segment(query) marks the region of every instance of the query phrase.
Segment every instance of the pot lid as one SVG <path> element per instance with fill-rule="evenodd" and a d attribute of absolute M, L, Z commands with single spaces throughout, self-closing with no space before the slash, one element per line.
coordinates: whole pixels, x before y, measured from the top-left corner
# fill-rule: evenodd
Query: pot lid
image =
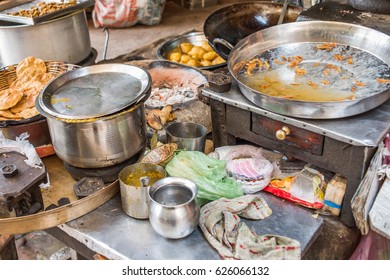
<path fill-rule="evenodd" d="M 54 79 L 40 94 L 37 101 L 38 104 L 37 109 L 45 116 L 68 119 L 85 119 L 106 116 L 120 111 L 141 100 L 145 95 L 149 93 L 151 86 L 151 78 L 148 72 L 138 67 L 121 64 L 103 64 L 91 66 L 81 68 L 67 72 Z"/>

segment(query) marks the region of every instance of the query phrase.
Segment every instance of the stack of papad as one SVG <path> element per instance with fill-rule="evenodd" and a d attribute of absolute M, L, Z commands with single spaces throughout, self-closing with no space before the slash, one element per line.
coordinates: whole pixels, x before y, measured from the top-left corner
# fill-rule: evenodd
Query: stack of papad
<path fill-rule="evenodd" d="M 8 88 L 0 91 L 0 120 L 14 120 L 27 119 L 39 114 L 35 107 L 35 101 L 41 90 L 56 76 L 52 73 L 48 73 L 46 65 L 44 61 L 38 58 L 32 57 L 27 57 L 18 64 L 16 68 L 16 80 L 12 82 Z"/>

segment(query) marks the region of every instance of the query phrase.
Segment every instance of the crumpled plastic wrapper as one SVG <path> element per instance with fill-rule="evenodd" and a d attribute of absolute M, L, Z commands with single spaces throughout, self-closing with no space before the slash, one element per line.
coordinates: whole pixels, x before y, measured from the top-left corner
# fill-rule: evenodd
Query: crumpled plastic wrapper
<path fill-rule="evenodd" d="M 28 158 L 24 160 L 26 164 L 34 168 L 43 168 L 43 163 L 41 159 L 35 149 L 33 145 L 27 140 L 30 135 L 26 132 L 22 133 L 21 135 L 14 140 L 7 139 L 3 134 L 0 130 L 0 152 L 9 152 L 14 151 L 23 154 Z M 40 185 L 41 188 L 46 189 L 50 187 L 49 176 L 48 178 L 48 182 Z"/>
<path fill-rule="evenodd" d="M 227 160 L 226 169 L 229 175 L 233 176 L 242 186 L 245 194 L 252 194 L 261 190 L 267 186 L 270 183 L 272 174 L 276 166 L 263 157 L 261 148 L 249 145 L 238 145 L 236 146 L 227 146 L 216 148 L 214 152 L 209 155 L 211 157 L 223 160 Z"/>

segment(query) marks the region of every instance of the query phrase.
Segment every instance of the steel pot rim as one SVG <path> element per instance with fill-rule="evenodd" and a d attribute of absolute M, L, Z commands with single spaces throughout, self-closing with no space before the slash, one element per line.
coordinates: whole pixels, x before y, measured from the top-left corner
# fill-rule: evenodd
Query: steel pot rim
<path fill-rule="evenodd" d="M 152 81 L 151 75 L 144 68 L 123 64 L 114 63 L 110 64 L 102 64 L 83 67 L 63 73 L 51 81 L 40 93 L 36 100 L 36 108 L 42 115 L 48 118 L 53 118 L 57 120 L 61 120 L 67 122 L 79 122 L 91 120 L 99 120 L 105 117 L 111 117 L 115 115 L 121 114 L 132 109 L 132 106 L 144 102 L 149 96 L 151 91 Z M 65 115 L 54 111 L 50 108 L 48 108 L 47 104 L 51 104 L 51 101 L 46 101 L 51 98 L 55 92 L 68 82 L 76 79 L 80 77 L 85 77 L 92 74 L 96 74 L 98 73 L 124 73 L 137 79 L 141 83 L 141 87 L 136 96 L 126 103 L 122 103 L 119 107 L 110 109 L 104 113 L 94 113 L 96 114 L 78 116 L 72 115 Z M 132 71 L 138 71 L 137 75 L 142 74 L 141 78 L 136 77 L 128 72 L 114 71 L 117 68 Z"/>
<path fill-rule="evenodd" d="M 192 181 L 188 179 L 180 177 L 166 177 L 157 181 L 151 186 L 150 187 L 148 192 L 148 196 L 151 202 L 165 209 L 173 209 L 180 208 L 194 202 L 197 195 L 197 189 L 196 184 Z M 171 184 L 176 185 L 180 184 L 184 185 L 183 188 L 186 188 L 190 190 L 192 194 L 191 198 L 187 201 L 181 204 L 173 205 L 167 205 L 160 203 L 159 202 L 155 200 L 153 196 L 156 191 L 166 186 Z"/>

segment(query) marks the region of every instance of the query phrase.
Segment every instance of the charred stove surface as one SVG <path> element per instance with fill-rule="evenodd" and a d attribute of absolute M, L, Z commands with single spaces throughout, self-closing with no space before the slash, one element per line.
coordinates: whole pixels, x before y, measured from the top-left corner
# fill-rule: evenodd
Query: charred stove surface
<path fill-rule="evenodd" d="M 106 167 L 98 168 L 81 168 L 73 166 L 65 162 L 64 163 L 65 168 L 74 179 L 78 181 L 83 179 L 85 177 L 99 177 L 105 183 L 109 183 L 113 182 L 118 179 L 118 175 L 121 170 L 125 167 L 134 163 L 137 162 L 140 157 L 144 152 L 143 150 L 129 159 L 121 163 L 114 165 Z"/>
<path fill-rule="evenodd" d="M 0 153 L 0 166 L 2 175 L 0 175 L 0 217 L 5 218 L 13 216 L 21 216 L 33 214 L 43 209 L 43 201 L 39 185 L 47 181 L 47 173 L 44 165 L 40 168 L 34 168 L 26 164 L 24 161 L 27 157 L 17 152 L 4 152 Z"/>

